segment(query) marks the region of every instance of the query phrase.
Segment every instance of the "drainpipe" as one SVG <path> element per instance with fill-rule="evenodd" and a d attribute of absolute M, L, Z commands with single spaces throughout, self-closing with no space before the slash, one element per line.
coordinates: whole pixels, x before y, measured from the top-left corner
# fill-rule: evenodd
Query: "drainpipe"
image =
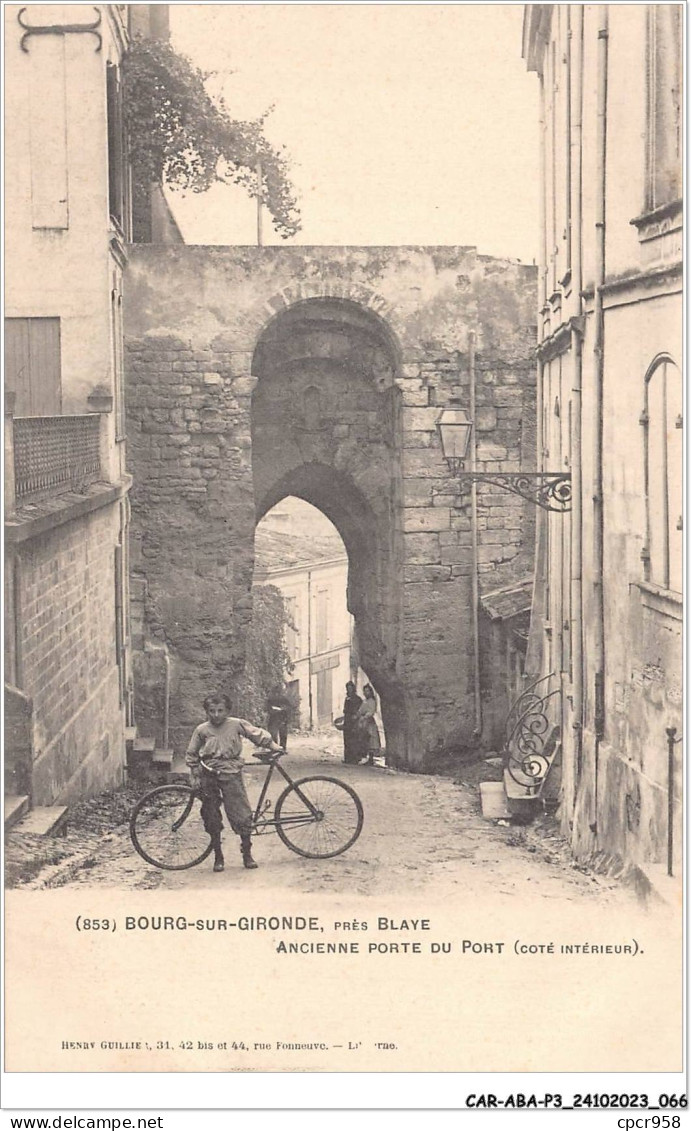
<path fill-rule="evenodd" d="M 474 692 L 475 726 L 472 736 L 474 740 L 481 738 L 483 724 L 480 675 L 479 610 L 478 530 L 477 513 L 477 485 L 472 479 L 471 495 L 472 591 L 471 595 L 472 611 L 474 670 Z M 470 417 L 473 422 L 471 437 L 470 471 L 475 472 L 477 468 L 476 395 L 475 333 L 471 330 L 468 335 L 470 390 Z"/>
<path fill-rule="evenodd" d="M 166 645 L 157 645 L 149 642 L 145 642 L 144 647 L 144 652 L 148 654 L 155 653 L 161 654 L 163 658 L 165 675 L 164 680 L 164 705 L 163 728 L 163 749 L 169 749 L 169 722 L 170 700 L 170 656 Z"/>
<path fill-rule="evenodd" d="M 572 671 L 571 687 L 577 776 L 580 777 L 582 766 L 583 689 L 583 637 L 582 540 L 582 381 L 583 325 L 581 318 L 572 318 L 571 323 L 571 346 L 573 365 L 571 461 L 571 484 L 572 492 L 571 515 L 571 611 Z"/>
<path fill-rule="evenodd" d="M 15 391 L 6 390 L 4 396 L 4 509 L 5 521 L 15 516 L 16 508 L 15 454 L 14 446 L 14 415 L 16 399 Z"/>
<path fill-rule="evenodd" d="M 308 636 L 307 640 L 308 648 L 308 692 L 309 714 L 309 728 L 313 731 L 313 705 L 312 672 L 311 664 L 312 658 L 312 617 L 311 594 L 311 570 L 307 570 L 307 600 Z"/>
<path fill-rule="evenodd" d="M 540 279 L 538 291 L 539 321 L 539 341 L 543 339 L 544 308 L 547 301 L 547 249 L 546 226 L 546 110 L 545 84 L 544 73 L 540 72 L 539 76 L 540 86 L 539 141 L 539 171 L 541 191 L 539 204 L 540 218 L 540 230 L 539 234 L 540 244 Z"/>
<path fill-rule="evenodd" d="M 571 577 L 572 605 L 571 635 L 572 643 L 572 701 L 577 775 L 580 779 L 582 764 L 583 690 L 583 607 L 582 584 L 582 365 L 584 324 L 582 316 L 581 293 L 583 285 L 582 269 L 582 149 L 584 10 L 582 4 L 574 7 L 575 25 L 573 32 L 574 49 L 571 56 L 574 62 L 572 88 L 573 93 L 571 146 L 572 236 L 571 240 L 572 291 L 574 306 L 574 316 L 571 320 L 571 341 L 573 364 L 571 463 L 572 488 L 571 539 L 572 573 Z"/>
<path fill-rule="evenodd" d="M 538 283 L 537 315 L 538 323 L 538 345 L 536 375 L 536 469 L 544 470 L 544 376 L 545 364 L 539 349 L 544 339 L 544 309 L 547 301 L 546 286 L 546 158 L 545 117 L 545 85 L 544 72 L 539 71 L 540 88 L 539 133 L 539 180 L 540 188 L 539 211 L 539 253 L 540 273 Z M 535 531 L 534 575 L 532 598 L 532 610 L 540 609 L 543 615 L 547 593 L 547 580 L 542 569 L 543 559 L 541 551 L 544 527 L 549 517 L 541 508 L 537 508 Z M 537 665 L 542 673 L 546 648 L 544 629 L 544 615 L 539 616 L 539 627 L 536 618 L 531 612 L 530 640 L 527 661 L 530 662 L 531 649 L 535 649 L 534 640 L 539 638 Z M 540 590 L 542 598 L 538 601 Z"/>
<path fill-rule="evenodd" d="M 591 830 L 597 833 L 599 746 L 604 735 L 605 717 L 604 671 L 605 667 L 604 611 L 603 459 L 604 314 L 602 289 L 605 280 L 606 266 L 606 163 L 608 39 L 608 5 L 601 7 L 597 54 L 597 155 L 595 215 L 596 241 L 596 270 L 594 300 L 594 358 L 595 362 L 593 420 L 594 451 L 593 468 L 593 547 L 595 615 L 593 650 L 595 709 L 594 716 L 595 738 L 595 813 Z"/>
<path fill-rule="evenodd" d="M 536 508 L 533 587 L 532 591 L 530 633 L 524 678 L 524 683 L 529 682 L 527 675 L 545 674 L 545 661 L 547 646 L 545 627 L 548 591 L 547 562 L 544 552 L 545 542 L 545 529 L 550 516 L 540 508 Z M 544 470 L 544 436 L 543 419 L 545 362 L 538 351 L 536 373 L 536 443 L 535 454 L 537 471 Z M 544 336 L 540 328 L 538 349 Z"/>

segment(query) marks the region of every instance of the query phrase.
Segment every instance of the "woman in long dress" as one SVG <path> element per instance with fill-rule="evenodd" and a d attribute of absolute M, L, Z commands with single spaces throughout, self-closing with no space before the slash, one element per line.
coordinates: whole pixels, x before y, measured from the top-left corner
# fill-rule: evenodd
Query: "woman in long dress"
<path fill-rule="evenodd" d="M 363 748 L 363 753 L 367 755 L 366 762 L 369 766 L 374 766 L 374 756 L 381 750 L 381 743 L 375 716 L 377 705 L 375 692 L 370 684 L 366 684 L 363 689 L 364 700 L 358 709 L 356 718 Z"/>
<path fill-rule="evenodd" d="M 355 682 L 349 681 L 346 685 L 346 695 L 343 707 L 343 723 L 344 763 L 349 764 L 356 764 L 360 761 L 362 745 L 360 732 L 357 722 L 357 713 L 362 701 L 361 697 L 357 694 Z"/>

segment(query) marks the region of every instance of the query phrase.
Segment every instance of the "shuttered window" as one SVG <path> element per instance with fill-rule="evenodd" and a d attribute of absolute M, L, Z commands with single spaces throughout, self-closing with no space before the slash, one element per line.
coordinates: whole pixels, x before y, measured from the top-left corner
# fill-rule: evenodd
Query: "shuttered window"
<path fill-rule="evenodd" d="M 299 631 L 297 621 L 297 598 L 294 596 L 284 596 L 284 602 L 287 621 L 285 628 L 285 643 L 287 652 L 291 660 L 297 659 L 299 655 Z"/>
<path fill-rule="evenodd" d="M 60 343 L 60 318 L 6 318 L 5 323 L 5 383 L 8 390 L 16 393 L 15 416 L 39 416 L 60 415 L 62 410 Z"/>
<path fill-rule="evenodd" d="M 33 229 L 63 230 L 69 228 L 69 200 L 68 149 L 66 36 L 32 37 L 31 48 L 23 61 L 29 93 L 29 120 L 16 123 L 23 133 L 28 128 L 31 176 L 31 219 Z"/>
<path fill-rule="evenodd" d="M 329 647 L 330 628 L 329 623 L 329 592 L 327 588 L 319 588 L 316 593 L 316 651 L 319 653 L 327 650 Z"/>
<path fill-rule="evenodd" d="M 116 221 L 122 231 L 125 232 L 125 181 L 124 136 L 122 101 L 119 79 L 118 69 L 115 65 L 108 63 L 106 73 L 107 109 L 109 196 L 109 209 L 111 217 Z"/>
<path fill-rule="evenodd" d="M 682 426 L 682 385 L 680 371 L 670 360 L 662 359 L 649 373 L 646 384 L 646 407 L 644 417 L 646 428 L 647 544 L 645 557 L 648 575 L 646 579 L 663 588 L 677 592 L 682 591 L 682 499 L 683 449 Z"/>
<path fill-rule="evenodd" d="M 646 207 L 651 210 L 680 199 L 682 190 L 682 88 L 682 5 L 677 4 L 648 5 L 647 90 L 647 142 Z"/>

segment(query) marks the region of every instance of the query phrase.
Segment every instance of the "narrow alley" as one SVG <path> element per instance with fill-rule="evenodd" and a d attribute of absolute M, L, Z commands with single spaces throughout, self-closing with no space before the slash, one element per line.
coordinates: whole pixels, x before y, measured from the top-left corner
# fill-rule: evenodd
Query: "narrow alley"
<path fill-rule="evenodd" d="M 341 758 L 338 738 L 326 735 L 298 737 L 284 764 L 293 778 L 314 774 L 332 775 L 350 784 L 362 799 L 365 815 L 362 834 L 350 850 L 335 859 L 311 860 L 292 853 L 272 834 L 255 838 L 255 857 L 261 867 L 248 873 L 242 869 L 237 838 L 227 829 L 224 834 L 226 872 L 214 875 L 209 858 L 193 869 L 169 873 L 151 867 L 134 851 L 126 822 L 105 833 L 72 827 L 63 841 L 65 856 L 20 886 L 24 888 L 67 887 L 180 890 L 191 891 L 201 889 L 303 892 L 330 892 L 337 895 L 412 895 L 437 902 L 449 897 L 462 902 L 490 897 L 497 902 L 524 902 L 532 896 L 546 902 L 570 901 L 576 904 L 633 903 L 634 896 L 611 880 L 575 866 L 562 839 L 528 827 L 495 824 L 481 817 L 478 789 L 441 776 L 403 774 L 380 766 L 345 766 Z M 248 794 L 255 797 L 264 772 L 258 763 L 246 772 Z M 9 860 L 22 852 L 21 836 L 10 834 Z M 278 796 L 277 782 L 272 783 L 272 796 Z"/>

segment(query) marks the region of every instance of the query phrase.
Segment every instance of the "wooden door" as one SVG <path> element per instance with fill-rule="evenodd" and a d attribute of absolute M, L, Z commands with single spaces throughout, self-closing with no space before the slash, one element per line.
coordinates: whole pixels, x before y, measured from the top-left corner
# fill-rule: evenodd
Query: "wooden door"
<path fill-rule="evenodd" d="M 318 725 L 323 725 L 331 722 L 333 717 L 333 669 L 318 671 L 316 678 L 317 682 L 317 717 Z"/>
<path fill-rule="evenodd" d="M 299 680 L 295 679 L 286 683 L 286 696 L 290 704 L 290 719 L 291 725 L 295 728 L 300 725 L 300 705 Z"/>

